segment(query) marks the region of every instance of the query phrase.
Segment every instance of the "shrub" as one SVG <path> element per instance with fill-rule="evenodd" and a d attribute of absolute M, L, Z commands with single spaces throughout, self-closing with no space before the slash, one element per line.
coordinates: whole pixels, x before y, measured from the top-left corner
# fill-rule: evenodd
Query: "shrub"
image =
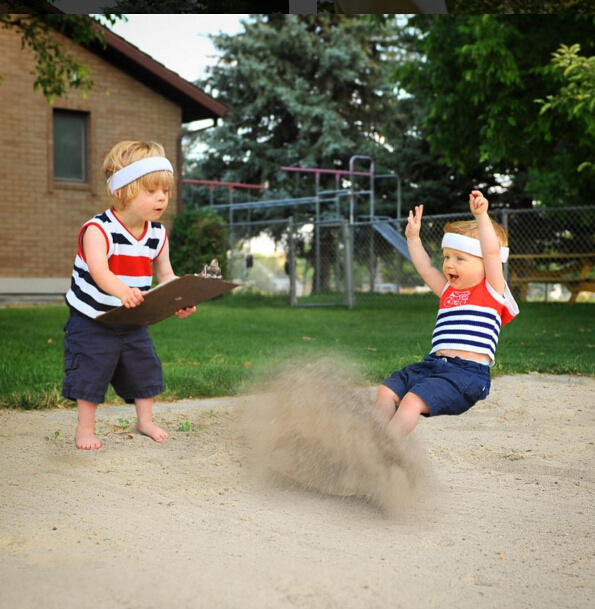
<path fill-rule="evenodd" d="M 215 257 L 218 261 L 224 278 L 227 277 L 227 266 L 228 233 L 225 221 L 218 214 L 208 209 L 200 209 L 198 210 L 185 210 L 176 216 L 170 238 L 170 257 L 174 271 L 178 275 L 198 273 Z"/>

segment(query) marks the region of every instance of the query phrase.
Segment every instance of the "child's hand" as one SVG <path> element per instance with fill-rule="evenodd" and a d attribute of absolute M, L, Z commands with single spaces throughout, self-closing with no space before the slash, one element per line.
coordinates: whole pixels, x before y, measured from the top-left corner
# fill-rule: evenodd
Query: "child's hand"
<path fill-rule="evenodd" d="M 184 319 L 196 312 L 196 306 L 195 306 L 187 308 L 183 309 L 182 309 L 176 312 L 176 316 L 180 319 Z"/>
<path fill-rule="evenodd" d="M 407 226 L 405 232 L 406 238 L 418 238 L 420 233 L 421 224 L 421 220 L 423 213 L 423 205 L 415 206 L 415 216 L 413 215 L 413 211 L 410 209 Z"/>
<path fill-rule="evenodd" d="M 469 199 L 470 209 L 474 216 L 478 216 L 487 213 L 489 205 L 488 200 L 483 196 L 481 192 L 477 190 L 473 190 L 470 195 Z"/>
<path fill-rule="evenodd" d="M 133 308 L 141 304 L 144 300 L 143 293 L 137 288 L 131 288 L 127 287 L 126 291 L 121 295 L 119 297 L 123 305 L 127 308 Z"/>

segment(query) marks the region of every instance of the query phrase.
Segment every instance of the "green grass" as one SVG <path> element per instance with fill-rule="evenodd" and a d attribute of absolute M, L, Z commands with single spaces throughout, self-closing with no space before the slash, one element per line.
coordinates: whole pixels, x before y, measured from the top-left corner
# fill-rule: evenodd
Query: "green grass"
<path fill-rule="evenodd" d="M 325 356 L 345 361 L 359 373 L 363 382 L 378 384 L 393 371 L 422 357 L 428 350 L 438 301 L 433 297 L 384 295 L 362 301 L 353 312 L 341 307 L 289 308 L 284 297 L 264 297 L 252 295 L 236 295 L 201 305 L 196 314 L 187 320 L 170 319 L 151 327 L 151 333 L 163 366 L 167 391 L 159 398 L 168 400 L 232 395 L 254 391 L 257 381 L 290 358 L 312 359 Z M 0 308 L 0 407 L 28 409 L 70 405 L 61 398 L 63 329 L 69 313 L 65 306 L 52 306 Z M 591 375 L 595 373 L 595 337 L 592 332 L 593 304 L 521 303 L 521 315 L 502 331 L 493 375 L 537 372 L 558 374 Z M 118 402 L 111 390 L 106 401 Z"/>

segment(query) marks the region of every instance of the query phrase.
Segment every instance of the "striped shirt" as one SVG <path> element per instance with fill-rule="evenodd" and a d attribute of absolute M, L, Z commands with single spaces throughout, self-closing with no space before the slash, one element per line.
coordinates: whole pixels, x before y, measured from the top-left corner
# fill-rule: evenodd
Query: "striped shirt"
<path fill-rule="evenodd" d="M 102 232 L 106 240 L 108 265 L 109 269 L 126 285 L 145 291 L 151 288 L 153 273 L 152 263 L 160 254 L 166 242 L 167 232 L 160 222 L 146 222 L 144 231 L 141 237 L 137 239 L 118 218 L 112 209 L 101 213 L 83 225 L 78 238 L 78 252 L 75 259 L 70 288 L 64 297 L 68 305 L 88 317 L 93 318 L 122 304 L 119 298 L 105 293 L 93 280 L 86 262 L 82 247 L 82 240 L 85 230 L 92 225 L 97 226 Z"/>
<path fill-rule="evenodd" d="M 501 327 L 512 320 L 518 313 L 518 307 L 506 284 L 504 297 L 497 293 L 485 280 L 479 284 L 466 290 L 456 290 L 448 284 L 441 295 L 439 309 L 433 334 L 431 353 L 447 349 L 468 351 L 490 356 L 490 366 L 495 363 L 495 353 Z"/>

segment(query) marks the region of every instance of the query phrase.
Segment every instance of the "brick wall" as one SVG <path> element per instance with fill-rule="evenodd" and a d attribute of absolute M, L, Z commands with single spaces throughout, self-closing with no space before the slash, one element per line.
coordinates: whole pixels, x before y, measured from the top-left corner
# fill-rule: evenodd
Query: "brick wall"
<path fill-rule="evenodd" d="M 33 92 L 34 59 L 29 50 L 21 50 L 20 38 L 10 30 L 0 29 L 0 74 L 3 78 L 0 88 L 0 158 L 3 162 L 0 177 L 0 280 L 8 278 L 64 278 L 71 274 L 80 226 L 88 219 L 111 205 L 100 170 L 103 157 L 113 144 L 122 139 L 158 140 L 162 143 L 171 162 L 176 167 L 176 140 L 181 128 L 181 108 L 88 50 L 75 46 L 67 38 L 60 38 L 90 69 L 95 86 L 85 100 L 77 91 L 70 91 L 67 97 L 55 99 L 53 107 L 88 112 L 90 116 L 90 186 L 66 186 L 52 182 L 52 108 L 40 91 Z M 171 200 L 164 222 L 170 228 L 175 212 L 175 200 Z"/>

